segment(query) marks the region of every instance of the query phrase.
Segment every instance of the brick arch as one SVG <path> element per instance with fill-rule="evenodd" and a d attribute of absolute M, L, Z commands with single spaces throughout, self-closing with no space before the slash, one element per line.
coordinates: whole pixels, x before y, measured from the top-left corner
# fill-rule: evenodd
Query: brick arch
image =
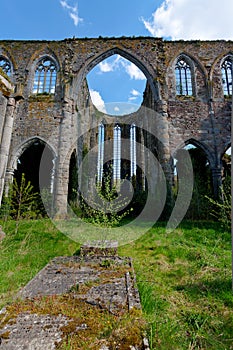
<path fill-rule="evenodd" d="M 79 88 L 89 72 L 97 65 L 105 59 L 110 57 L 115 54 L 119 55 L 131 62 L 135 64 L 144 74 L 149 84 L 155 99 L 156 100 L 160 99 L 160 90 L 157 84 L 154 79 L 156 76 L 156 71 L 152 67 L 148 61 L 145 65 L 141 59 L 136 56 L 134 52 L 133 55 L 131 52 L 115 47 L 108 50 L 98 54 L 93 58 L 87 61 L 85 65 L 77 75 L 74 79 L 72 83 L 73 90 L 73 94 L 76 95 Z"/>
<path fill-rule="evenodd" d="M 29 138 L 20 144 L 15 151 L 12 152 L 12 157 L 10 161 L 10 166 L 12 169 L 16 169 L 17 167 L 17 161 L 26 149 L 27 149 L 37 140 L 42 141 L 50 150 L 54 156 L 55 159 L 57 157 L 57 153 L 52 145 L 50 144 L 44 139 L 38 136 L 34 136 Z"/>

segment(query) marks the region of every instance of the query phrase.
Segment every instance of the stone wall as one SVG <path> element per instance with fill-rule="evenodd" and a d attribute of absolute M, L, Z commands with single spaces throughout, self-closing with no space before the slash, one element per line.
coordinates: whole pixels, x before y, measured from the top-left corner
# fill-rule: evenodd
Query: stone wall
<path fill-rule="evenodd" d="M 8 147 L 6 164 L 6 156 L 0 158 L 1 168 L 1 194 L 7 178 L 11 178 L 17 166 L 17 161 L 22 153 L 36 137 L 48 144 L 52 151 L 56 160 L 56 171 L 55 202 L 59 213 L 66 211 L 69 171 L 69 158 L 73 150 L 77 151 L 79 165 L 84 150 L 89 149 L 98 141 L 95 131 L 100 119 L 109 117 L 97 114 L 91 102 L 85 78 L 89 71 L 97 64 L 113 54 L 118 54 L 136 64 L 143 72 L 147 79 L 147 86 L 144 95 L 143 106 L 151 109 L 157 112 L 158 117 L 154 124 L 148 127 L 161 134 L 163 145 L 159 155 L 169 183 L 171 179 L 170 157 L 178 148 L 191 141 L 202 148 L 206 152 L 213 174 L 219 178 L 216 183 L 220 183 L 222 155 L 230 144 L 231 114 L 231 102 L 223 93 L 221 71 L 221 63 L 224 58 L 233 51 L 233 41 L 164 41 L 159 38 L 140 37 L 136 38 L 123 38 L 69 39 L 58 41 L 0 41 L 0 55 L 7 58 L 11 62 L 13 69 L 13 73 L 11 77 L 12 90 L 6 87 L 6 83 L 1 82 L 0 111 L 0 122 L 1 152 L 7 154 L 3 147 Z M 53 58 L 57 62 L 58 72 L 55 95 L 45 96 L 32 94 L 35 67 L 39 59 L 45 56 Z M 194 93 L 192 97 L 177 96 L 176 91 L 174 70 L 176 59 L 183 54 L 191 62 L 194 76 Z M 141 116 L 140 128 L 144 128 L 147 123 L 146 116 Z M 10 115 L 12 124 L 4 128 L 6 115 Z M 135 119 L 133 115 L 125 117 L 126 121 Z M 75 140 L 81 135 L 78 144 Z M 3 142 L 3 136 L 7 141 Z M 89 131 L 82 135 L 85 130 Z M 155 147 L 150 145 L 151 150 Z M 84 114 L 80 112 L 86 110 Z"/>

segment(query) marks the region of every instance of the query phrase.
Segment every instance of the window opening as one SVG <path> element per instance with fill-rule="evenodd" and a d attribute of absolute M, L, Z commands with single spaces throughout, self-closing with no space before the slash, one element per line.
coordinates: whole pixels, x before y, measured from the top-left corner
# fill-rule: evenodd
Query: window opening
<path fill-rule="evenodd" d="M 190 67 L 184 59 L 180 59 L 176 64 L 175 68 L 176 80 L 176 94 L 179 95 L 187 96 L 191 96 L 193 95 L 192 82 L 191 68 Z"/>
<path fill-rule="evenodd" d="M 43 58 L 38 64 L 35 74 L 34 82 L 33 93 L 37 94 L 42 93 L 54 94 L 55 92 L 56 78 L 56 66 L 54 62 L 48 58 Z"/>
<path fill-rule="evenodd" d="M 0 67 L 4 73 L 6 73 L 9 77 L 11 74 L 11 66 L 10 62 L 6 59 L 2 57 L 0 57 Z"/>
<path fill-rule="evenodd" d="M 113 143 L 113 182 L 115 183 L 119 181 L 121 177 L 121 127 L 118 125 L 117 124 L 114 128 L 114 133 L 113 138 L 114 136 Z"/>
<path fill-rule="evenodd" d="M 99 126 L 98 131 L 98 155 L 97 172 L 97 182 L 100 184 L 102 184 L 103 174 L 103 170 L 104 152 L 104 147 L 105 129 L 103 124 L 102 122 Z"/>
<path fill-rule="evenodd" d="M 221 68 L 222 74 L 223 91 L 226 96 L 232 95 L 232 71 L 233 69 L 232 64 L 232 60 L 228 58 L 223 63 Z"/>
<path fill-rule="evenodd" d="M 130 171 L 131 179 L 134 176 L 136 176 L 136 125 L 134 124 L 133 123 L 130 127 L 130 162 L 131 160 L 130 167 Z"/>

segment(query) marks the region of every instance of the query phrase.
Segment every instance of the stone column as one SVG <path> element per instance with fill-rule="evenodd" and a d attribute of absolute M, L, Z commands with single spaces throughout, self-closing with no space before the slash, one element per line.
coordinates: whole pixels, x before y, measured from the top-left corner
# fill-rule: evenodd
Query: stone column
<path fill-rule="evenodd" d="M 0 150 L 0 203 L 1 203 L 5 182 L 5 177 L 8 160 L 11 142 L 13 124 L 14 120 L 14 115 L 15 107 L 16 103 L 14 98 L 9 98 L 6 110 L 5 121 L 4 125 L 3 130 L 2 140 Z"/>
<path fill-rule="evenodd" d="M 158 119 L 158 132 L 159 140 L 161 143 L 161 150 L 159 150 L 159 159 L 164 172 L 167 183 L 167 194 L 166 211 L 170 211 L 173 204 L 172 186 L 173 184 L 173 171 L 171 161 L 170 143 L 169 136 L 168 110 L 167 101 L 163 100 L 160 100 L 157 108 L 160 115 Z"/>
<path fill-rule="evenodd" d="M 58 156 L 56 160 L 55 172 L 54 193 L 54 201 L 55 217 L 60 218 L 66 217 L 67 213 L 67 200 L 68 192 L 69 170 L 69 165 L 70 161 L 69 157 L 69 153 L 71 149 L 73 132 L 72 127 L 72 108 L 73 104 L 71 100 L 65 99 L 63 106 L 63 118 L 61 118 L 60 129 L 59 141 L 58 152 Z"/>
<path fill-rule="evenodd" d="M 222 185 L 222 169 L 219 167 L 215 168 L 213 168 L 211 169 L 212 173 L 213 189 L 214 193 L 214 197 L 215 199 L 219 199 L 220 195 L 220 189 Z"/>

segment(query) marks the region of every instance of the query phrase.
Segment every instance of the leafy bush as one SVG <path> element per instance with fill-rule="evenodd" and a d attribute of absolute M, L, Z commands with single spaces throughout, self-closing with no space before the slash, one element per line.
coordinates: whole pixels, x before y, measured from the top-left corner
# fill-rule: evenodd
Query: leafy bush
<path fill-rule="evenodd" d="M 232 229 L 231 228 L 231 203 L 232 199 L 231 192 L 231 188 L 230 183 L 225 183 L 220 189 L 220 198 L 219 200 L 215 200 L 211 198 L 207 197 L 207 198 L 212 205 L 213 207 L 211 214 L 214 217 L 221 223 L 222 227 L 228 230 Z"/>
<path fill-rule="evenodd" d="M 120 221 L 126 216 L 127 216 L 132 209 L 121 210 L 126 206 L 126 199 L 122 198 L 118 195 L 117 188 L 121 186 L 121 184 L 112 184 L 111 174 L 107 174 L 105 178 L 104 185 L 97 184 L 96 190 L 98 198 L 94 198 L 93 193 L 87 200 L 82 196 L 80 196 L 80 207 L 82 211 L 82 216 L 89 222 L 93 224 L 107 228 L 113 227 L 119 225 Z"/>

